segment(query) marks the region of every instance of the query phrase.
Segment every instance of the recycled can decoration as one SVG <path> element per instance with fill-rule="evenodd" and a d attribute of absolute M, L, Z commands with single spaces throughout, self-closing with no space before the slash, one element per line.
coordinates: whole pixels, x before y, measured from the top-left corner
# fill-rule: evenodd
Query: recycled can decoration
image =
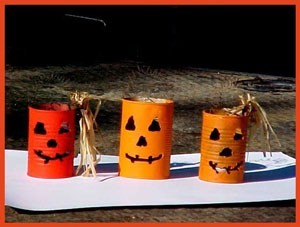
<path fill-rule="evenodd" d="M 268 149 L 270 152 L 270 132 L 274 134 L 280 146 L 280 143 L 267 118 L 265 112 L 257 102 L 254 97 L 249 94 L 245 96 L 240 96 L 241 101 L 241 105 L 230 109 L 228 108 L 205 110 L 202 112 L 203 118 L 202 123 L 201 150 L 201 157 L 199 171 L 199 179 L 207 181 L 221 183 L 242 183 L 244 179 L 245 159 L 246 149 L 257 128 L 262 127 L 266 140 Z"/>
<path fill-rule="evenodd" d="M 47 103 L 45 104 L 40 104 L 29 107 L 29 118 L 28 151 L 28 170 L 27 174 L 30 176 L 40 178 L 65 178 L 74 176 L 73 166 L 74 152 L 75 130 L 75 112 L 68 104 L 58 103 Z"/>
<path fill-rule="evenodd" d="M 201 161 L 199 173 L 200 179 L 213 182 L 234 183 L 242 182 L 244 173 L 246 145 L 248 116 L 228 116 L 213 110 L 209 111 L 203 111 L 202 137 L 201 144 Z"/>
<path fill-rule="evenodd" d="M 172 143 L 172 131 L 173 117 L 174 101 L 166 99 L 144 98 L 123 98 L 122 103 L 121 132 L 120 135 L 119 162 L 119 175 L 124 177 L 146 179 L 164 179 L 169 178 L 170 172 L 170 159 Z"/>

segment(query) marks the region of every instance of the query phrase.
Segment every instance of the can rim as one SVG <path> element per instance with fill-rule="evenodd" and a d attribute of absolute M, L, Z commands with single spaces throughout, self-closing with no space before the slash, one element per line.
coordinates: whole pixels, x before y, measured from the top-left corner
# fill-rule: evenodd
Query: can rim
<path fill-rule="evenodd" d="M 137 96 L 138 97 L 132 97 L 122 98 L 122 101 L 125 102 L 137 104 L 154 105 L 166 105 L 173 104 L 174 102 L 174 101 L 170 99 L 160 98 L 145 97 L 141 97 Z"/>
<path fill-rule="evenodd" d="M 37 111 L 46 112 L 52 111 L 50 112 L 61 112 L 74 111 L 74 109 L 70 104 L 66 103 L 62 103 L 56 102 L 58 103 L 40 103 L 28 106 L 29 109 Z"/>
<path fill-rule="evenodd" d="M 203 115 L 205 114 L 205 115 L 218 117 L 223 118 L 248 118 L 248 116 L 244 116 L 232 115 L 228 115 L 220 113 L 216 113 L 212 111 L 220 110 L 223 108 L 218 108 L 216 109 L 206 109 L 202 111 Z"/>

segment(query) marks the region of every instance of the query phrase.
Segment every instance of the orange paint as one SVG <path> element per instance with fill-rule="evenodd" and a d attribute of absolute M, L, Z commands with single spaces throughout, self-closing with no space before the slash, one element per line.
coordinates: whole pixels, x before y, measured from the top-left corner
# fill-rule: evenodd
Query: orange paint
<path fill-rule="evenodd" d="M 119 162 L 119 175 L 124 177 L 148 179 L 165 179 L 169 177 L 170 173 L 170 161 L 172 138 L 173 113 L 174 105 L 173 101 L 164 99 L 155 99 L 151 98 L 152 102 L 148 99 L 137 98 L 133 99 L 122 99 L 122 109 L 121 130 L 120 139 Z"/>
<path fill-rule="evenodd" d="M 203 111 L 202 133 L 201 140 L 201 158 L 199 172 L 199 178 L 206 181 L 222 183 L 239 183 L 243 182 L 244 176 L 245 157 L 247 136 L 247 127 L 248 117 L 242 116 L 231 116 L 225 115 L 221 111 L 217 111 Z"/>
<path fill-rule="evenodd" d="M 54 104 L 41 104 L 33 107 L 29 107 L 29 124 L 28 157 L 28 175 L 33 177 L 44 178 L 61 178 L 72 177 L 74 174 L 73 166 L 74 152 L 75 128 L 75 111 L 70 109 L 67 104 L 52 103 Z"/>

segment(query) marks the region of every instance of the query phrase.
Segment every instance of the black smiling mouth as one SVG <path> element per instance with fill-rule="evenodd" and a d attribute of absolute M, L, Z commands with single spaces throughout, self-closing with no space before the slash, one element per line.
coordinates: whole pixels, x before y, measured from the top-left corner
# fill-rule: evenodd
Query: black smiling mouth
<path fill-rule="evenodd" d="M 242 166 L 244 162 L 242 161 L 238 163 L 233 167 L 229 166 L 225 167 L 218 167 L 218 165 L 217 167 L 218 163 L 215 163 L 211 161 L 209 161 L 209 166 L 218 174 L 220 172 L 226 171 L 227 174 L 229 174 L 233 171 L 238 171 L 241 166 Z"/>
<path fill-rule="evenodd" d="M 44 159 L 44 164 L 48 164 L 50 160 L 55 160 L 60 159 L 58 160 L 63 161 L 63 158 L 67 157 L 70 153 L 71 152 L 67 151 L 66 152 L 62 154 L 58 153 L 56 153 L 54 157 L 48 156 L 43 154 L 42 150 L 34 150 L 35 154 L 39 157 L 43 159 Z"/>
<path fill-rule="evenodd" d="M 133 164 L 135 161 L 144 162 L 148 162 L 150 164 L 154 161 L 160 160 L 162 158 L 162 154 L 160 154 L 160 155 L 156 157 L 150 156 L 147 158 L 140 158 L 139 155 L 135 155 L 135 157 L 131 156 L 127 153 L 126 154 L 126 158 L 130 159 Z"/>

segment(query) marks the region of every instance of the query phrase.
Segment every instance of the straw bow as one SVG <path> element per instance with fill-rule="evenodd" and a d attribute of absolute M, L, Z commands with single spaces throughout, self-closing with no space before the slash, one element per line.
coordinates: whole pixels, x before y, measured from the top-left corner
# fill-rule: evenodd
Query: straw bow
<path fill-rule="evenodd" d="M 76 170 L 76 176 L 83 168 L 82 176 L 88 176 L 91 174 L 96 178 L 96 171 L 95 167 L 101 158 L 100 154 L 101 155 L 100 151 L 96 148 L 95 143 L 95 133 L 94 128 L 99 128 L 95 120 L 98 114 L 100 109 L 102 96 L 91 95 L 86 92 L 79 92 L 77 91 L 70 94 L 71 104 L 75 106 L 80 109 L 81 115 L 82 116 L 79 122 L 80 130 L 80 155 L 81 153 L 80 163 Z M 90 107 L 90 100 L 97 100 L 98 102 L 96 108 L 94 115 Z"/>
<path fill-rule="evenodd" d="M 267 114 L 264 110 L 256 100 L 254 96 L 251 96 L 248 92 L 245 96 L 241 95 L 239 96 L 241 103 L 239 106 L 231 108 L 223 108 L 223 110 L 228 113 L 226 114 L 232 115 L 245 116 L 249 116 L 249 137 L 249 142 L 253 139 L 256 132 L 258 128 L 261 128 L 264 136 L 267 147 L 267 149 L 270 153 L 271 155 L 270 137 L 270 133 L 273 134 L 279 146 L 281 146 L 280 142 L 269 121 L 267 118 Z M 266 156 L 266 152 L 263 152 L 264 156 Z"/>

